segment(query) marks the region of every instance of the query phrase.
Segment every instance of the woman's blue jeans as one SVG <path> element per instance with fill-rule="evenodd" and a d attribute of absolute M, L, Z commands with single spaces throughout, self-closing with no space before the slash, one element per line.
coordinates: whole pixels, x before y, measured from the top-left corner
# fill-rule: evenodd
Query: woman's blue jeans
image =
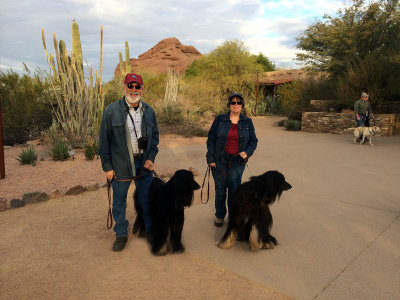
<path fill-rule="evenodd" d="M 126 217 L 127 195 L 131 181 L 121 181 L 113 180 L 112 184 L 113 194 L 113 204 L 112 213 L 115 221 L 114 230 L 117 236 L 128 236 L 128 231 L 129 223 Z M 153 177 L 153 173 L 145 169 L 142 174 L 135 182 L 136 190 L 138 194 L 139 204 L 142 207 L 146 233 L 152 231 L 152 224 L 150 216 L 149 197 L 149 192 Z M 141 174 L 142 159 L 135 159 L 136 175 Z"/>
<path fill-rule="evenodd" d="M 241 183 L 242 175 L 244 171 L 245 165 L 242 161 L 239 156 L 233 156 L 229 154 L 224 153 L 222 161 L 216 161 L 216 168 L 211 168 L 215 184 L 215 207 L 216 211 L 215 216 L 220 219 L 224 219 L 227 211 L 226 206 L 226 199 L 228 203 L 228 210 L 229 214 L 231 211 L 233 195 L 237 188 Z M 228 198 L 227 195 L 227 190 L 228 192 Z"/>

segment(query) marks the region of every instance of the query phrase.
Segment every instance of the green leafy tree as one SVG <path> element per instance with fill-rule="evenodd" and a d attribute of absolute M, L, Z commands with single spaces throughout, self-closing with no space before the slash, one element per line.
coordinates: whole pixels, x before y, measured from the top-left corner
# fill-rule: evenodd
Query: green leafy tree
<path fill-rule="evenodd" d="M 263 67 L 263 71 L 265 72 L 272 71 L 276 70 L 276 67 L 274 63 L 272 62 L 265 56 L 260 52 L 258 55 L 253 55 L 256 61 L 255 62 Z"/>
<path fill-rule="evenodd" d="M 298 46 L 303 52 L 297 54 L 297 60 L 304 63 L 308 68 L 319 71 L 326 71 L 330 74 L 332 79 L 338 82 L 337 98 L 343 106 L 351 107 L 362 91 L 368 92 L 373 100 L 373 106 L 378 107 L 383 100 L 388 99 L 390 95 L 395 93 L 400 79 L 400 7 L 399 0 L 368 1 L 362 0 L 353 0 L 352 5 L 344 9 L 339 10 L 336 17 L 325 15 L 322 21 L 318 21 L 307 28 L 303 34 L 298 38 Z"/>
<path fill-rule="evenodd" d="M 260 53 L 260 56 L 251 55 L 249 51 L 242 41 L 236 40 L 226 41 L 226 42 L 201 58 L 195 61 L 189 66 L 185 72 L 185 80 L 192 80 L 192 85 L 208 86 L 206 93 L 208 95 L 201 95 L 201 98 L 195 97 L 201 101 L 206 98 L 208 102 L 216 103 L 216 99 L 225 99 L 231 92 L 241 92 L 244 96 L 248 104 L 253 103 L 256 95 L 256 76 L 257 72 L 264 72 L 264 64 L 270 61 Z M 221 101 L 220 109 L 226 108 L 225 101 Z M 245 106 L 251 114 L 252 110 L 250 106 Z M 259 94 L 259 98 L 262 99 L 263 95 Z M 193 81 L 197 81 L 196 85 Z"/>
<path fill-rule="evenodd" d="M 298 39 L 298 43 L 297 47 L 304 51 L 297 54 L 297 60 L 318 71 L 327 71 L 335 75 L 343 75 L 354 59 L 360 59 L 362 60 L 371 55 L 388 60 L 398 61 L 400 53 L 400 6 L 398 0 L 369 1 L 359 0 L 353 0 L 353 5 L 345 9 L 338 11 L 337 17 L 324 15 L 322 21 L 318 21 L 307 28 L 303 34 Z"/>
<path fill-rule="evenodd" d="M 222 45 L 213 50 L 209 53 L 205 55 L 200 59 L 195 61 L 190 65 L 185 73 L 186 76 L 195 76 L 206 77 L 210 79 L 217 80 L 227 77 L 239 78 L 248 74 L 255 74 L 257 70 L 262 71 L 262 68 L 256 61 L 242 41 L 236 40 L 230 40 L 232 41 L 227 41 Z"/>

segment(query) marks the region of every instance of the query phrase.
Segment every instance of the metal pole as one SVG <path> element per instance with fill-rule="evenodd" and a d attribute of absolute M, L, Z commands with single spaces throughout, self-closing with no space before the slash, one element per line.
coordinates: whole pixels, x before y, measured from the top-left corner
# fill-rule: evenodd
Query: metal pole
<path fill-rule="evenodd" d="M 256 93 L 255 106 L 255 110 L 254 115 L 257 116 L 257 110 L 258 94 L 258 84 L 259 86 L 258 79 L 258 73 L 259 73 L 257 70 L 256 88 Z"/>
<path fill-rule="evenodd" d="M 0 99 L 0 179 L 6 178 L 5 177 L 5 161 L 4 156 L 3 139 L 3 135 L 2 122 L 2 118 L 1 101 L 1 97 Z"/>

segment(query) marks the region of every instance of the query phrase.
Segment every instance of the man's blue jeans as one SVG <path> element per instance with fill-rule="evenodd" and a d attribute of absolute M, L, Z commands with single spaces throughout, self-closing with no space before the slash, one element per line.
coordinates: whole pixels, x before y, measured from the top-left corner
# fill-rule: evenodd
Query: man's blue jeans
<path fill-rule="evenodd" d="M 360 119 L 361 120 L 357 120 L 357 118 L 355 118 L 357 125 L 357 127 L 362 127 L 366 126 L 369 127 L 369 117 L 366 115 L 359 115 Z"/>
<path fill-rule="evenodd" d="M 112 184 L 113 194 L 113 206 L 112 211 L 115 222 L 114 230 L 117 236 L 128 236 L 128 231 L 129 223 L 126 217 L 127 195 L 131 181 L 121 181 L 113 180 Z M 138 194 L 139 204 L 142 208 L 146 232 L 150 232 L 152 229 L 152 225 L 150 216 L 149 197 L 149 191 L 153 176 L 153 173 L 145 169 L 141 174 L 142 159 L 135 159 L 136 175 L 142 174 L 135 182 L 136 190 Z"/>
<path fill-rule="evenodd" d="M 231 213 L 233 195 L 238 186 L 241 184 L 242 175 L 244 171 L 245 165 L 242 161 L 239 156 L 234 156 L 224 153 L 222 161 L 216 161 L 216 168 L 211 168 L 213 177 L 215 182 L 215 207 L 216 211 L 215 216 L 220 219 L 224 219 L 227 211 L 226 206 L 226 198 L 228 203 L 228 212 Z M 226 192 L 228 189 L 228 199 L 226 196 Z"/>

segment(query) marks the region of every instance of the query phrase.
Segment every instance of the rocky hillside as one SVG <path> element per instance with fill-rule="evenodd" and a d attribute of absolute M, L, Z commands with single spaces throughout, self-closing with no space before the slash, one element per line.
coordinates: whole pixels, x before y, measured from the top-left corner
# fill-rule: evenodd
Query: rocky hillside
<path fill-rule="evenodd" d="M 203 55 L 194 47 L 181 44 L 179 40 L 175 38 L 168 38 L 162 40 L 148 51 L 138 56 L 138 59 L 130 59 L 131 70 L 134 72 L 138 72 L 144 70 L 156 73 L 167 73 L 169 68 L 175 70 L 179 73 L 183 73 L 187 67 L 189 65 L 195 60 L 201 57 Z M 120 74 L 120 66 L 118 64 L 114 72 L 115 76 Z"/>

